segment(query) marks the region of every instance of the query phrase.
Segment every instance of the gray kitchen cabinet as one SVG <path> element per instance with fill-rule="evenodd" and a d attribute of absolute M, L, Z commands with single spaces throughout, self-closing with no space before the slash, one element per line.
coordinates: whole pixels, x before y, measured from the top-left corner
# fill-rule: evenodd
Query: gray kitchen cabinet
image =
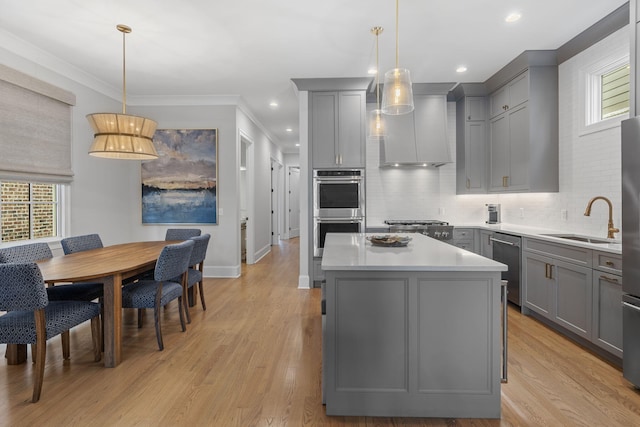
<path fill-rule="evenodd" d="M 457 247 L 473 252 L 477 252 L 475 241 L 476 243 L 475 234 L 476 230 L 472 228 L 459 228 L 455 227 L 453 231 L 453 237 L 451 241 L 450 240 L 451 244 Z"/>
<path fill-rule="evenodd" d="M 489 100 L 489 192 L 558 192 L 558 75 L 556 66 L 533 66 L 528 69 L 491 94 Z"/>
<path fill-rule="evenodd" d="M 365 125 L 366 95 L 365 91 L 329 91 L 325 92 L 310 92 L 310 126 L 313 168 L 365 168 Z"/>
<path fill-rule="evenodd" d="M 494 233 L 493 231 L 480 230 L 479 235 L 479 254 L 487 258 L 493 259 L 493 245 L 491 239 Z"/>
<path fill-rule="evenodd" d="M 591 340 L 592 332 L 593 290 L 592 251 L 588 249 L 527 238 L 525 238 L 523 256 L 523 305 L 533 311 L 581 337 Z"/>
<path fill-rule="evenodd" d="M 468 97 L 458 99 L 456 107 L 456 194 L 474 194 L 487 192 L 486 180 L 486 162 L 487 140 L 486 113 L 486 97 Z"/>
<path fill-rule="evenodd" d="M 604 252 L 594 251 L 593 290 L 593 331 L 592 342 L 612 354 L 621 358 L 623 353 L 622 344 L 622 320 L 623 316 L 622 303 L 622 296 L 621 255 Z"/>

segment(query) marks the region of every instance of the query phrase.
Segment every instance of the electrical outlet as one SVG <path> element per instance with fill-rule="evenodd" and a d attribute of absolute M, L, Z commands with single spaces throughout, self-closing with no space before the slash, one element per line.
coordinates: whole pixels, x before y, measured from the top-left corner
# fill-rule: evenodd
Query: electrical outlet
<path fill-rule="evenodd" d="M 219 216 L 223 216 L 223 208 L 218 208 L 218 214 Z"/>
<path fill-rule="evenodd" d="M 567 221 L 568 219 L 568 211 L 565 209 L 561 209 L 561 213 L 560 211 L 561 216 L 561 220 L 563 221 Z"/>
<path fill-rule="evenodd" d="M 520 218 L 524 218 L 525 217 L 524 212 L 524 208 L 520 208 L 519 211 Z"/>

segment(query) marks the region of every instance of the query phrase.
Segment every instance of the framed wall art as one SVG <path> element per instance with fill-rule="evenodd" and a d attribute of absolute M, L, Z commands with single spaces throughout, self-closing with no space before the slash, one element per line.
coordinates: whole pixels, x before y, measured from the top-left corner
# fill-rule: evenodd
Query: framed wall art
<path fill-rule="evenodd" d="M 143 161 L 141 166 L 142 184 L 142 224 L 217 224 L 217 145 L 218 129 L 159 129 L 154 136 L 154 144 L 160 157 L 155 160 Z"/>

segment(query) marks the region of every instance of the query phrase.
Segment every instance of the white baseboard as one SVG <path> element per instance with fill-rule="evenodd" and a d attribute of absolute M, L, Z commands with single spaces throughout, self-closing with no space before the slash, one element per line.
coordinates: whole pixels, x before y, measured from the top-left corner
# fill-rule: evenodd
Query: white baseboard
<path fill-rule="evenodd" d="M 256 264 L 258 262 L 271 251 L 271 245 L 266 245 L 255 253 L 254 259 Z"/>
<path fill-rule="evenodd" d="M 203 274 L 205 278 L 237 278 L 241 276 L 241 265 L 231 266 L 206 266 L 205 264 Z"/>
<path fill-rule="evenodd" d="M 299 276 L 298 289 L 311 289 L 310 284 L 310 279 L 308 275 L 301 275 Z"/>

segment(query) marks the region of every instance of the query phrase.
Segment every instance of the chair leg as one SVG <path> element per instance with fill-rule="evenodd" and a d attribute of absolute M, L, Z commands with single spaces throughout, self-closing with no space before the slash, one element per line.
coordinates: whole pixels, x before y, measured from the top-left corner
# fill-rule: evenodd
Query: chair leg
<path fill-rule="evenodd" d="M 154 318 L 155 324 L 156 334 L 159 350 L 162 351 L 164 347 L 163 342 L 161 330 L 160 309 L 161 309 L 160 304 L 161 297 L 162 293 L 162 282 L 158 286 L 156 293 L 154 312 Z"/>
<path fill-rule="evenodd" d="M 99 362 L 101 359 L 101 349 L 103 345 L 102 330 L 102 323 L 99 316 L 92 318 L 91 321 L 92 339 L 94 351 L 94 361 Z"/>
<path fill-rule="evenodd" d="M 143 321 L 144 309 L 139 309 L 137 310 L 138 318 L 138 328 L 142 328 L 143 324 Z"/>
<path fill-rule="evenodd" d="M 70 336 L 69 329 L 61 334 L 63 357 L 64 360 L 68 360 L 70 357 Z"/>
<path fill-rule="evenodd" d="M 184 310 L 186 314 L 187 322 L 187 323 L 191 324 L 191 319 L 188 305 L 188 299 L 189 289 L 187 283 L 187 275 L 186 273 L 182 275 L 182 279 L 183 295 L 182 299 L 184 302 Z"/>
<path fill-rule="evenodd" d="M 203 310 L 207 311 L 206 310 L 206 307 L 204 294 L 203 289 L 203 280 L 202 280 L 198 283 L 199 289 L 200 298 Z"/>
<path fill-rule="evenodd" d="M 181 324 L 182 330 L 182 332 L 186 331 L 185 319 L 183 313 L 183 309 L 182 311 L 183 306 L 187 305 L 187 300 L 179 296 L 178 301 L 178 306 Z"/>
<path fill-rule="evenodd" d="M 43 383 L 44 371 L 44 367 L 46 356 L 46 337 L 45 316 L 44 309 L 39 309 L 34 312 L 35 316 L 36 336 L 36 362 L 34 371 L 34 386 L 32 400 L 33 403 L 37 403 L 40 397 Z"/>

